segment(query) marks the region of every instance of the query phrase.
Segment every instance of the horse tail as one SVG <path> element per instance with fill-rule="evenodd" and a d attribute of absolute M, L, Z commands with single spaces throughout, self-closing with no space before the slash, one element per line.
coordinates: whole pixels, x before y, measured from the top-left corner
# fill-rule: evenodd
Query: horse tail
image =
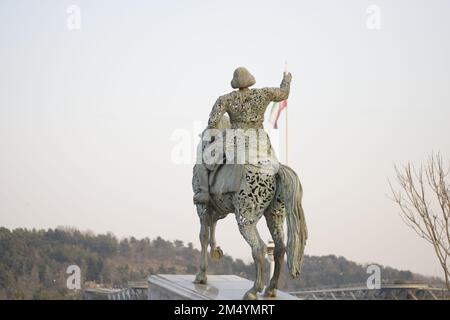
<path fill-rule="evenodd" d="M 307 228 L 303 209 L 301 204 L 303 191 L 300 181 L 297 175 L 292 169 L 287 166 L 280 164 L 280 168 L 278 172 L 277 187 L 277 191 L 284 199 L 286 211 L 288 232 L 287 251 L 287 262 L 289 271 L 292 277 L 294 278 L 299 277 L 303 261 L 303 257 L 307 238 Z"/>

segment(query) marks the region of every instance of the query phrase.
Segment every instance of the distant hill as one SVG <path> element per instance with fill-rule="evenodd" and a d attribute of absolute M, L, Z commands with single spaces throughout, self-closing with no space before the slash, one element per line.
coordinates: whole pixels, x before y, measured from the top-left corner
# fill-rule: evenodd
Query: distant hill
<path fill-rule="evenodd" d="M 0 228 L 0 299 L 78 299 L 80 294 L 66 289 L 66 270 L 69 265 L 76 264 L 81 268 L 82 284 L 96 283 L 106 287 L 125 287 L 129 281 L 146 279 L 149 274 L 162 273 L 196 274 L 200 253 L 191 243 L 185 244 L 178 240 L 171 242 L 158 237 L 154 239 L 137 239 L 133 237 L 119 240 L 111 233 L 98 235 L 69 228 L 62 228 L 43 230 L 16 229 L 11 231 L 5 228 Z M 334 287 L 365 283 L 368 276 L 366 266 L 332 255 L 327 256 L 306 256 L 300 279 L 290 279 L 285 269 L 280 280 L 280 289 L 293 290 L 316 287 Z M 217 263 L 210 263 L 210 274 L 234 274 L 253 279 L 255 274 L 253 264 L 246 264 L 241 260 L 226 255 Z M 387 267 L 382 267 L 382 281 L 388 283 L 426 283 L 442 286 L 442 280 L 423 276 L 407 271 L 401 271 Z"/>

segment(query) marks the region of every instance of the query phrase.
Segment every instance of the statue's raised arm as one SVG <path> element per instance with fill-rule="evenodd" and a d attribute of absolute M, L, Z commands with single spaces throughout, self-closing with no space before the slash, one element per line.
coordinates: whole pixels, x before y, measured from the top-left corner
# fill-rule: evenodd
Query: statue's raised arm
<path fill-rule="evenodd" d="M 267 98 L 269 101 L 273 101 L 278 102 L 288 99 L 290 91 L 290 85 L 292 78 L 292 77 L 291 73 L 284 73 L 283 79 L 281 83 L 279 88 L 273 87 L 265 88 L 261 89 L 266 92 Z"/>

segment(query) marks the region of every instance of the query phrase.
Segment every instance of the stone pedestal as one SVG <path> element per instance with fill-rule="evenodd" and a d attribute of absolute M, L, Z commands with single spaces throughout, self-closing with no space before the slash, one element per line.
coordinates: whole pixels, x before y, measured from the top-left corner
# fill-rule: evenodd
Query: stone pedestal
<path fill-rule="evenodd" d="M 243 278 L 233 275 L 208 275 L 208 284 L 204 285 L 194 283 L 195 276 L 191 275 L 182 275 L 160 274 L 151 276 L 148 278 L 148 296 L 149 300 L 241 300 L 246 292 L 253 286 L 253 282 Z M 268 298 L 261 295 L 258 299 L 265 300 L 295 300 L 299 298 L 278 290 L 278 296 L 275 298 Z"/>

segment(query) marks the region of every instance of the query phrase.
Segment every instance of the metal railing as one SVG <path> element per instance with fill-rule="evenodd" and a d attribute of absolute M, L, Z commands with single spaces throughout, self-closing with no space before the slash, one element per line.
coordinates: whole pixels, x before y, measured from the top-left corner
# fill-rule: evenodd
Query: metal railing
<path fill-rule="evenodd" d="M 290 294 L 294 295 L 302 299 L 309 300 L 445 300 L 450 299 L 450 293 L 447 289 L 441 288 L 431 287 L 427 285 L 419 284 L 404 284 L 400 285 L 392 284 L 393 285 L 385 284 L 379 289 L 369 289 L 365 286 L 350 286 L 338 288 L 316 289 L 303 290 L 290 292 Z"/>

